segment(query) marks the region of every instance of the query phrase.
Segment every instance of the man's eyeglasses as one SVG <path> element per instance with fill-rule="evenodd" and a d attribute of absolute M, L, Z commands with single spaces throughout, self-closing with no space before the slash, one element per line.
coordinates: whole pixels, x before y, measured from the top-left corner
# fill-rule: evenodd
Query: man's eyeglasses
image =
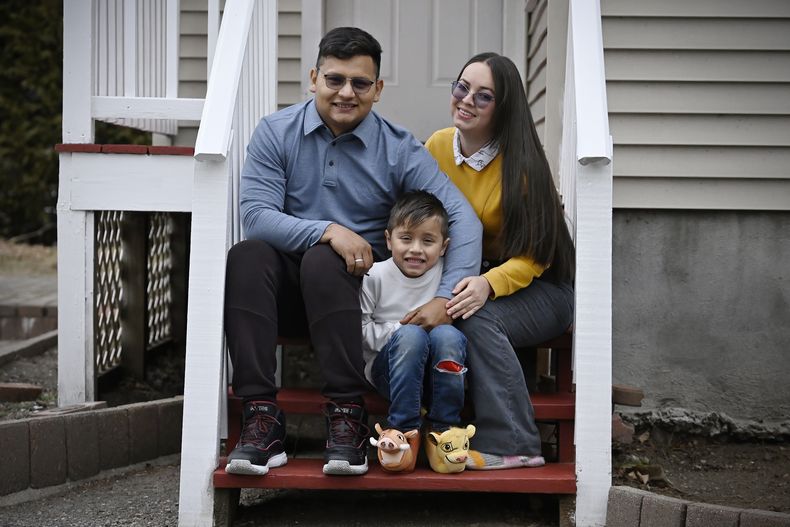
<path fill-rule="evenodd" d="M 352 88 L 355 93 L 360 95 L 368 92 L 375 82 L 365 78 L 359 77 L 355 77 L 351 78 L 336 74 L 323 74 L 326 86 L 331 90 L 340 91 L 350 80 Z"/>
<path fill-rule="evenodd" d="M 494 101 L 495 97 L 491 94 L 487 92 L 475 92 L 472 97 L 474 104 L 477 108 L 482 109 L 486 107 Z M 470 88 L 460 81 L 453 81 L 451 84 L 451 92 L 453 97 L 458 100 L 464 99 L 470 92 Z"/>

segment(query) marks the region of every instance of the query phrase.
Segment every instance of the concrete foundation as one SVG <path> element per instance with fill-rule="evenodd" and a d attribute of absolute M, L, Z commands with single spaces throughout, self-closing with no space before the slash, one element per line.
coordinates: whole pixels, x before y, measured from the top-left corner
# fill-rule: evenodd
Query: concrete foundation
<path fill-rule="evenodd" d="M 790 212 L 709 211 L 656 211 L 616 210 L 613 218 L 613 382 L 640 386 L 646 393 L 641 412 L 674 409 L 702 418 L 714 414 L 762 427 L 785 429 L 790 421 L 790 250 Z"/>

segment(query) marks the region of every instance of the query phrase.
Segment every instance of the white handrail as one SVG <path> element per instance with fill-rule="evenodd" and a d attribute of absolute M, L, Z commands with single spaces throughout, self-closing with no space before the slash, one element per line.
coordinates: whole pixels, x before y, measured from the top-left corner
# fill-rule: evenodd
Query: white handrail
<path fill-rule="evenodd" d="M 601 23 L 600 5 L 598 1 L 572 1 L 569 12 L 569 29 L 572 33 L 572 50 L 574 62 L 575 106 L 577 125 L 577 160 L 583 165 L 598 162 L 605 164 L 611 162 L 612 156 L 608 118 Z"/>
<path fill-rule="evenodd" d="M 204 105 L 204 99 L 184 98 L 149 97 L 125 97 L 93 96 L 91 100 L 92 116 L 97 119 L 109 120 L 122 119 L 144 119 L 167 120 L 200 121 Z"/>
<path fill-rule="evenodd" d="M 192 199 L 192 222 L 186 364 L 185 371 L 182 456 L 179 499 L 179 526 L 211 525 L 214 496 L 211 481 L 211 473 L 217 466 L 222 413 L 220 403 L 227 387 L 223 376 L 225 359 L 222 322 L 225 260 L 229 241 L 236 241 L 238 175 L 242 167 L 248 140 L 260 118 L 274 110 L 274 92 L 276 88 L 276 26 L 277 8 L 275 0 L 227 0 L 214 53 L 195 151 L 196 160 Z"/>
<path fill-rule="evenodd" d="M 206 98 L 195 148 L 195 158 L 199 161 L 213 160 L 221 161 L 227 158 L 231 142 L 233 119 L 237 94 L 254 4 L 254 0 L 227 0 L 214 56 L 223 58 L 213 62 L 207 88 Z"/>

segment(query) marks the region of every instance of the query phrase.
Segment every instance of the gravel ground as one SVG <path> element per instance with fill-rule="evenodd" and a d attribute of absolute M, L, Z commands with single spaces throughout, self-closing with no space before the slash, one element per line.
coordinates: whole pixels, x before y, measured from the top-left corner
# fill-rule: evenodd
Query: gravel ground
<path fill-rule="evenodd" d="M 556 500 L 508 494 L 307 491 L 273 491 L 249 489 L 244 491 L 234 527 L 254 527 L 290 525 L 304 527 L 332 526 L 355 527 L 434 527 L 450 525 L 472 525 L 480 527 L 502 527 L 516 525 L 524 527 L 553 527 L 557 525 L 557 505 Z M 148 466 L 79 484 L 73 484 L 53 490 L 32 491 L 15 499 L 28 498 L 25 502 L 3 506 L 7 498 L 0 498 L 0 527 L 93 527 L 150 526 L 165 527 L 177 525 L 178 505 L 179 465 L 171 460 L 169 464 Z"/>
<path fill-rule="evenodd" d="M 99 478 L 78 484 L 69 484 L 52 489 L 44 489 L 11 496 L 17 500 L 26 498 L 30 500 L 13 505 L 1 506 L 8 498 L 0 498 L 0 527 L 101 527 L 138 526 L 177 526 L 179 467 L 171 458 L 171 464 L 161 466 L 151 465 L 111 476 L 103 475 Z"/>

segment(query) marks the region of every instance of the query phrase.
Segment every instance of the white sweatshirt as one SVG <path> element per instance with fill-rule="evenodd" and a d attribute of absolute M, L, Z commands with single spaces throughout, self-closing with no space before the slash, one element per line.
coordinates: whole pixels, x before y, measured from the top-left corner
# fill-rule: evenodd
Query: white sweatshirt
<path fill-rule="evenodd" d="M 401 326 L 399 322 L 406 313 L 426 303 L 434 298 L 442 276 L 443 258 L 440 258 L 436 265 L 420 277 L 412 278 L 403 275 L 391 258 L 385 261 L 375 263 L 363 280 L 360 295 L 362 314 L 362 326 L 363 354 L 365 362 L 365 374 L 367 379 L 372 382 L 371 373 L 372 365 L 377 353 L 386 345 L 395 331 Z"/>

